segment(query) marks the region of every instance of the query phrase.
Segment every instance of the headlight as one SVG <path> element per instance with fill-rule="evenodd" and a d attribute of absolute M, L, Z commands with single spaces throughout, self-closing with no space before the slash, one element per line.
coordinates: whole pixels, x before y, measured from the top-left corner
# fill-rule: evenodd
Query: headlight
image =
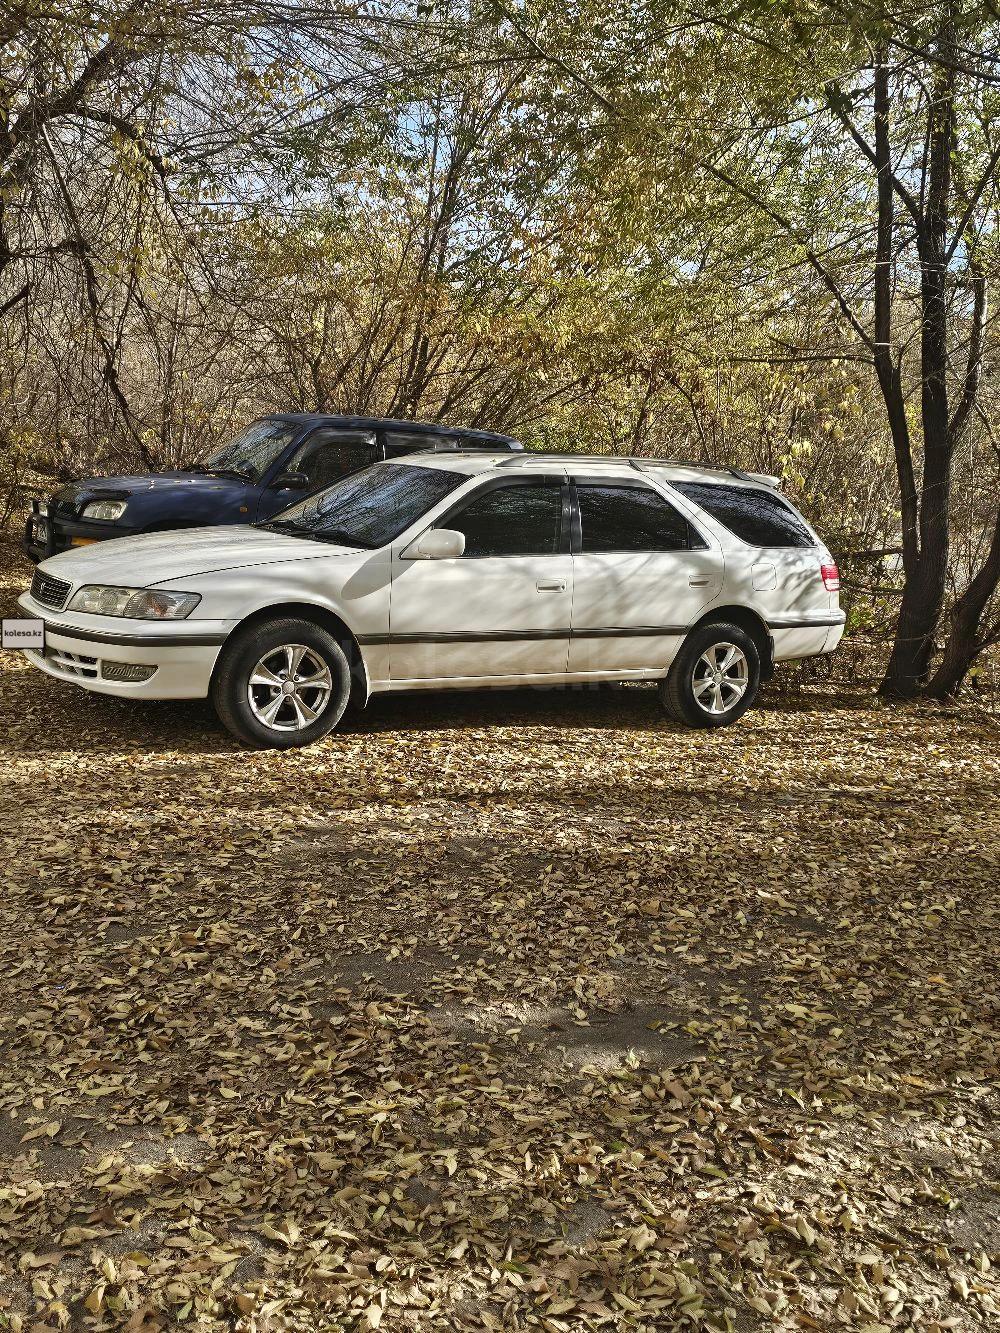
<path fill-rule="evenodd" d="M 49 502 L 46 500 L 39 500 L 38 505 L 37 512 L 39 516 L 46 517 L 49 513 Z"/>
<path fill-rule="evenodd" d="M 148 619 L 178 619 L 187 617 L 201 600 L 200 595 L 154 589 L 142 589 L 97 585 L 85 585 L 76 592 L 67 609 L 92 614 Z"/>
<path fill-rule="evenodd" d="M 127 500 L 102 500 L 88 503 L 84 507 L 80 517 L 106 521 L 115 521 L 125 513 L 127 506 Z"/>

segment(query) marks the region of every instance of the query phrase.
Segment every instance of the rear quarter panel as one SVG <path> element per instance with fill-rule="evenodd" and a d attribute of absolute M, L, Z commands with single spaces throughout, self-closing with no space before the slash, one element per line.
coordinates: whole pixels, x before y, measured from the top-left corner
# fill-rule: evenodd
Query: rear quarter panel
<path fill-rule="evenodd" d="M 830 629 L 829 623 L 811 624 L 812 620 L 827 621 L 836 608 L 836 597 L 825 588 L 819 571 L 825 553 L 819 548 L 776 548 L 748 551 L 747 558 L 754 605 L 768 623 L 775 645 L 775 660 L 786 660 L 818 654 L 824 651 Z"/>
<path fill-rule="evenodd" d="M 826 589 L 821 576 L 821 566 L 830 556 L 822 540 L 799 514 L 817 544 L 809 547 L 758 547 L 747 544 L 704 510 L 695 507 L 694 514 L 698 526 L 714 535 L 721 544 L 725 555 L 726 581 L 720 602 L 744 606 L 760 615 L 774 640 L 774 661 L 791 660 L 833 650 L 843 628 L 829 625 L 829 618 L 838 612 L 838 596 Z M 809 624 L 814 620 L 823 620 L 822 624 Z"/>

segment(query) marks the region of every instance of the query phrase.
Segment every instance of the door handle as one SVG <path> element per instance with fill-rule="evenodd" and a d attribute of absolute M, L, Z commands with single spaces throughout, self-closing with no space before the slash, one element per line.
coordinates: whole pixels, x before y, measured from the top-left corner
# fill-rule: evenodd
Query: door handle
<path fill-rule="evenodd" d="M 565 591 L 566 587 L 566 582 L 554 582 L 550 583 L 536 582 L 536 591 Z"/>
<path fill-rule="evenodd" d="M 708 586 L 710 582 L 709 577 L 703 577 L 699 578 L 689 578 L 689 586 L 694 587 L 701 587 Z"/>

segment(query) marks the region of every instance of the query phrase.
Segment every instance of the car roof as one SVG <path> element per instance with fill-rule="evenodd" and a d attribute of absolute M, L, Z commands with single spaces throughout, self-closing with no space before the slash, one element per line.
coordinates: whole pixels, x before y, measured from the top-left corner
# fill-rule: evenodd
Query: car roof
<path fill-rule="evenodd" d="M 481 441 L 491 444 L 502 442 L 522 448 L 520 444 L 511 437 L 501 433 L 484 431 L 466 427 L 448 425 L 438 422 L 428 422 L 376 417 L 336 415 L 317 413 L 269 413 L 267 419 L 292 422 L 302 425 L 309 424 L 326 425 L 352 429 L 385 430 L 396 430 L 432 436 L 443 435 L 460 438 L 472 442 Z"/>
<path fill-rule="evenodd" d="M 779 478 L 765 474 L 741 472 L 733 469 L 669 460 L 639 459 L 624 456 L 559 454 L 528 451 L 515 454 L 478 451 L 466 454 L 457 451 L 449 453 L 413 453 L 388 461 L 392 463 L 432 467 L 475 475 L 501 470 L 515 476 L 537 471 L 549 473 L 565 471 L 567 475 L 605 476 L 636 479 L 637 474 L 645 473 L 667 482 L 733 483 L 771 489 L 779 486 Z"/>

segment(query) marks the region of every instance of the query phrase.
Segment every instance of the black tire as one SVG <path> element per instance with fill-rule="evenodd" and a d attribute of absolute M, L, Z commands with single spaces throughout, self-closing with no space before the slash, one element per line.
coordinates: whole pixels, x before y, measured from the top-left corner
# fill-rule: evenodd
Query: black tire
<path fill-rule="evenodd" d="M 759 689 L 761 672 L 759 651 L 752 637 L 736 624 L 719 622 L 701 626 L 688 635 L 660 688 L 661 702 L 669 717 L 683 725 L 696 728 L 715 728 L 730 725 L 741 717 L 755 702 Z M 738 659 L 717 679 L 703 660 L 704 655 L 720 649 L 719 664 L 725 662 L 729 646 L 734 647 L 742 654 L 745 669 Z M 696 695 L 696 673 L 703 684 L 702 697 L 707 703 L 701 703 Z M 707 711 L 729 700 L 733 702 L 719 711 Z M 736 691 L 740 686 L 743 692 L 736 698 Z"/>
<path fill-rule="evenodd" d="M 350 692 L 350 666 L 343 648 L 329 631 L 306 619 L 283 617 L 235 631 L 222 650 L 212 681 L 211 699 L 221 721 L 231 733 L 248 746 L 260 749 L 287 749 L 311 744 L 329 733 L 339 722 L 345 710 Z M 253 705 L 251 701 L 251 675 L 262 661 L 269 659 L 268 671 L 278 679 L 295 657 L 295 648 L 306 649 L 301 661 L 304 668 L 311 668 L 321 661 L 328 673 L 329 687 L 321 672 L 304 672 L 301 684 L 294 680 L 292 693 L 283 697 L 284 685 L 253 685 Z M 269 705 L 276 705 L 275 725 L 268 725 L 257 714 L 268 710 Z M 317 713 L 314 721 L 303 720 L 312 711 Z M 310 687 L 309 678 L 322 682 Z"/>

